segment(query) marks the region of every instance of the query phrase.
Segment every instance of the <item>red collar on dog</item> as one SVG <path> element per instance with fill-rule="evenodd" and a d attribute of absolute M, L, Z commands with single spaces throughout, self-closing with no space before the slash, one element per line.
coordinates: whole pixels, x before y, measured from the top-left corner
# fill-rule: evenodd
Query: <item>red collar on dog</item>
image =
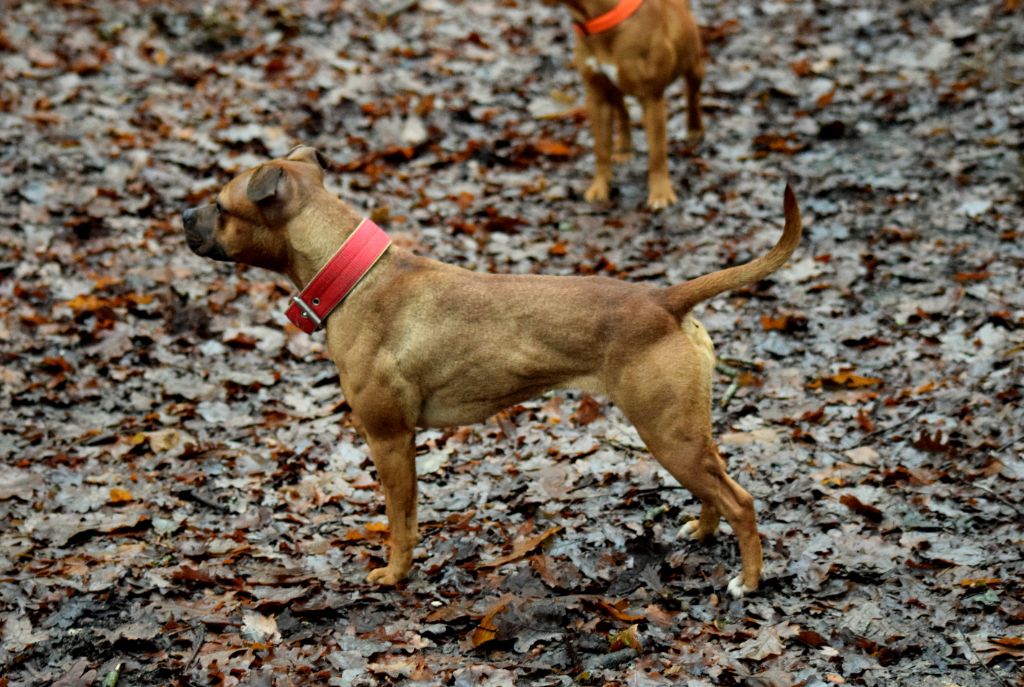
<path fill-rule="evenodd" d="M 574 23 L 574 27 L 580 36 L 587 36 L 603 32 L 615 27 L 628 18 L 643 4 L 644 0 L 621 0 L 614 8 L 607 12 L 583 23 Z"/>
<path fill-rule="evenodd" d="M 297 296 L 293 296 L 286 312 L 288 319 L 308 335 L 320 328 L 328 316 L 344 299 L 383 254 L 391 243 L 389 236 L 367 217 L 360 223 L 335 254 L 320 270 Z"/>

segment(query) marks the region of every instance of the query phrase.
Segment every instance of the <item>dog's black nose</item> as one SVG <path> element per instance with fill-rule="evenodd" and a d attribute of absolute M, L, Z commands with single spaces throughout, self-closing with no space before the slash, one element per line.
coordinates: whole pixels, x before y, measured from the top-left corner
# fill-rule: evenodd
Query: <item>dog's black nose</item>
<path fill-rule="evenodd" d="M 195 208 L 191 208 L 184 211 L 182 214 L 183 223 L 184 227 L 187 231 L 191 231 L 195 227 L 197 215 L 197 211 Z"/>

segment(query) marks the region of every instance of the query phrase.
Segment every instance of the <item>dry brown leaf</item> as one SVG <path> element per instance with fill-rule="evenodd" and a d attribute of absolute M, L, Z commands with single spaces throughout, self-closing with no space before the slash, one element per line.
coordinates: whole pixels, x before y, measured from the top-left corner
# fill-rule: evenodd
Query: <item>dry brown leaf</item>
<path fill-rule="evenodd" d="M 470 635 L 469 639 L 473 647 L 476 648 L 496 638 L 497 632 L 497 628 L 494 622 L 495 617 L 506 609 L 508 605 L 513 598 L 511 594 L 504 595 L 494 604 L 487 610 L 478 625 Z"/>
<path fill-rule="evenodd" d="M 554 526 L 539 534 L 519 541 L 514 544 L 513 551 L 492 561 L 479 563 L 477 568 L 491 568 L 500 566 L 519 559 L 525 556 L 542 543 L 562 529 L 562 526 Z"/>
<path fill-rule="evenodd" d="M 639 655 L 643 650 L 639 635 L 639 629 L 637 624 L 634 624 L 621 631 L 610 636 L 610 650 L 614 652 L 627 647 L 634 649 Z"/>

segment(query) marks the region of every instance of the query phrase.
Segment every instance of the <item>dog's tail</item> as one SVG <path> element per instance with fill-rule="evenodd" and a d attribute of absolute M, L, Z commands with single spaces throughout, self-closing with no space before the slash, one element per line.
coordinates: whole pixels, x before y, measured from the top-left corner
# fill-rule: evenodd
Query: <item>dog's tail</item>
<path fill-rule="evenodd" d="M 785 221 L 783 233 L 779 241 L 768 253 L 745 264 L 728 268 L 698 277 L 668 288 L 664 292 L 667 309 L 678 318 L 683 318 L 694 306 L 719 294 L 760 280 L 779 269 L 791 256 L 799 242 L 802 231 L 802 222 L 796 199 L 791 187 L 787 184 L 784 195 L 784 211 Z"/>

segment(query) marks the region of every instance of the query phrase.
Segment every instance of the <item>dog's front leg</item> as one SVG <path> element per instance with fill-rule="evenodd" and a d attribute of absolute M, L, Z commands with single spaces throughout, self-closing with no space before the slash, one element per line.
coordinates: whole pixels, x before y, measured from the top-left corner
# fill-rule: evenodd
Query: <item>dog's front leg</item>
<path fill-rule="evenodd" d="M 595 173 L 593 181 L 585 193 L 585 199 L 589 202 L 603 202 L 609 199 L 612 174 L 612 149 L 614 108 L 598 86 L 586 83 L 587 107 L 591 122 L 591 128 L 594 141 L 595 165 Z"/>
<path fill-rule="evenodd" d="M 643 120 L 648 146 L 648 207 L 652 210 L 660 210 L 676 202 L 677 198 L 669 178 L 667 152 L 667 106 L 663 95 L 642 99 Z"/>
<path fill-rule="evenodd" d="M 386 433 L 376 433 L 366 430 L 366 438 L 377 473 L 384 490 L 387 520 L 389 524 L 389 554 L 387 566 L 372 570 L 367 577 L 369 582 L 388 586 L 396 584 L 405 578 L 410 571 L 414 546 L 417 541 L 417 488 L 415 462 L 414 432 L 406 430 L 397 430 Z"/>

